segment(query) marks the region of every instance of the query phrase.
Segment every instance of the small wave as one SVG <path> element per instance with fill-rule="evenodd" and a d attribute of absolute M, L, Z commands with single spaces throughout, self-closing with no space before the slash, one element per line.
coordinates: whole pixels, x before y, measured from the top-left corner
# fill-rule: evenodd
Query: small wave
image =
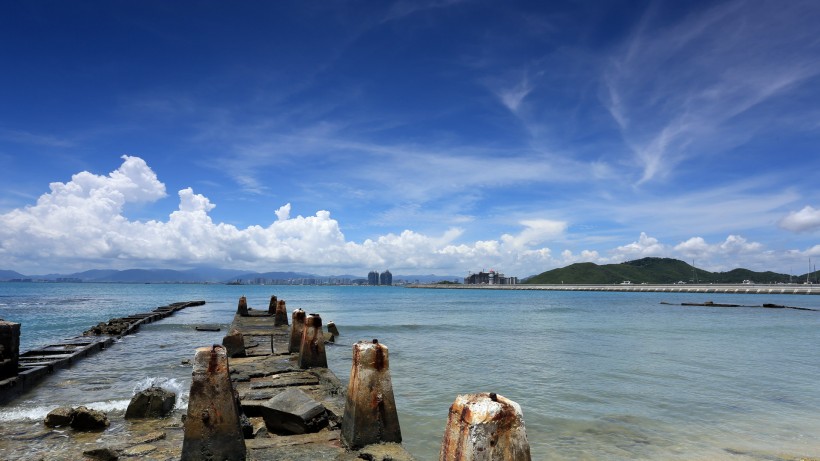
<path fill-rule="evenodd" d="M 360 325 L 340 326 L 343 335 L 345 331 L 368 331 L 379 330 L 402 331 L 448 331 L 462 327 L 459 325 L 440 325 L 418 324 L 385 324 L 383 325 Z"/>
<path fill-rule="evenodd" d="M 104 412 L 106 413 L 114 411 L 125 411 L 130 403 L 130 399 L 126 400 L 121 400 L 101 401 L 89 403 L 83 405 L 88 408 Z"/>
<path fill-rule="evenodd" d="M 0 422 L 4 423 L 24 421 L 41 421 L 45 419 L 49 412 L 59 407 L 59 405 L 50 405 L 48 406 L 39 405 L 31 407 L 21 407 L 11 408 L 0 412 Z M 88 408 L 105 412 L 120 411 L 125 411 L 131 400 L 111 400 L 109 401 L 100 401 L 76 405 L 75 408 L 79 406 L 84 406 Z"/>
<path fill-rule="evenodd" d="M 158 387 L 176 394 L 176 407 L 182 409 L 186 409 L 188 404 L 188 388 L 187 384 L 176 378 L 158 377 L 148 377 L 137 382 L 133 388 L 132 393 L 135 394 L 151 387 Z"/>
<path fill-rule="evenodd" d="M 54 410 L 58 406 L 52 405 L 50 406 L 40 406 L 20 408 L 11 408 L 0 411 L 0 422 L 27 421 L 42 421 L 50 411 Z"/>

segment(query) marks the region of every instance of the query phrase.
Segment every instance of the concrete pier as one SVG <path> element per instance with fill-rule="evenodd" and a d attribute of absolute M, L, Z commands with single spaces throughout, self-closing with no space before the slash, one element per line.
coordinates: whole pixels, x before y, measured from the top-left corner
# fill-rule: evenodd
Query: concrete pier
<path fill-rule="evenodd" d="M 439 459 L 441 461 L 531 461 L 530 449 L 525 430 L 523 416 L 520 406 L 515 402 L 494 393 L 459 395 L 450 408 Z"/>
<path fill-rule="evenodd" d="M 274 315 L 275 315 L 275 319 L 274 326 L 283 326 L 281 325 L 288 326 L 288 319 L 286 306 L 286 302 L 283 300 L 279 300 L 276 307 Z"/>
<path fill-rule="evenodd" d="M 401 443 L 402 439 L 390 374 L 388 348 L 375 339 L 371 342 L 360 342 L 353 345 L 353 357 L 342 426 L 342 439 L 346 446 L 352 449 L 356 449 L 372 444 L 387 442 Z"/>
<path fill-rule="evenodd" d="M 225 348 L 218 345 L 196 349 L 187 415 L 185 422 L 181 461 L 216 460 L 223 461 L 246 461 L 246 448 L 240 420 L 240 412 L 229 375 L 228 359 Z"/>
<path fill-rule="evenodd" d="M 291 326 L 274 326 L 274 317 L 254 310 L 246 317 L 236 315 L 230 329 L 240 330 L 245 339 L 247 358 L 229 359 L 230 373 L 243 412 L 250 420 L 254 428 L 254 436 L 245 440 L 249 460 L 270 460 L 313 461 L 319 460 L 358 461 L 363 459 L 403 461 L 414 461 L 398 442 L 369 445 L 354 451 L 344 450 L 341 438 L 341 426 L 345 409 L 344 390 L 337 377 L 326 366 L 303 369 L 299 366 L 299 354 L 286 352 L 291 344 L 292 331 L 300 321 L 305 324 L 304 310 L 293 310 Z M 271 418 L 272 411 L 278 415 L 288 408 L 295 408 L 290 417 L 281 416 L 280 422 L 265 423 L 265 416 Z M 297 416 L 303 420 L 305 433 L 293 435 L 293 424 Z M 316 413 L 317 408 L 324 408 L 327 425 L 317 424 Z M 322 317 L 313 314 L 313 329 L 321 334 L 321 326 L 314 323 Z M 271 342 L 274 350 L 283 352 L 272 353 Z M 295 388 L 302 392 L 288 392 Z"/>
<path fill-rule="evenodd" d="M 8 322 L 0 319 L 0 382 L 16 377 L 18 373 L 19 353 L 20 323 Z"/>
<path fill-rule="evenodd" d="M 187 301 L 174 303 L 159 307 L 150 312 L 130 315 L 126 317 L 111 319 L 107 322 L 99 324 L 86 331 L 83 335 L 65 339 L 46 346 L 24 352 L 19 354 L 15 377 L 0 379 L 0 403 L 8 402 L 37 384 L 50 374 L 56 371 L 70 366 L 80 360 L 105 349 L 121 337 L 136 332 L 141 325 L 160 320 L 188 307 L 204 305 L 206 301 Z"/>
<path fill-rule="evenodd" d="M 304 369 L 318 367 L 327 368 L 327 361 L 325 349 L 325 341 L 322 326 L 322 320 L 319 314 L 309 314 L 306 319 L 299 352 L 299 367 Z"/>

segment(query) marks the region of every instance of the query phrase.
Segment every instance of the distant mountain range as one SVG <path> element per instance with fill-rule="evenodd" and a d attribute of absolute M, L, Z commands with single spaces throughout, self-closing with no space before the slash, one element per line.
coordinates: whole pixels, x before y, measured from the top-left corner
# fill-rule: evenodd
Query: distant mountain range
<path fill-rule="evenodd" d="M 696 268 L 686 262 L 669 258 L 650 257 L 617 264 L 598 265 L 594 263 L 578 263 L 545 272 L 525 279 L 521 283 L 534 284 L 610 284 L 622 282 L 660 284 L 681 282 L 692 283 L 742 283 L 745 279 L 757 283 L 800 283 L 805 281 L 807 274 L 791 277 L 787 274 L 776 273 L 771 271 L 757 272 L 740 268 L 725 272 L 711 272 Z M 809 276 L 816 282 L 817 272 Z"/>
<path fill-rule="evenodd" d="M 304 283 L 319 283 L 326 280 L 366 280 L 367 276 L 348 275 L 350 274 L 326 276 L 300 272 L 266 272 L 262 273 L 239 270 L 212 268 L 198 268 L 181 271 L 164 269 L 95 270 L 65 274 L 26 275 L 10 270 L 0 270 L 0 281 L 22 280 L 60 282 L 92 282 L 115 283 L 229 283 L 233 282 L 252 283 L 293 280 L 308 280 Z M 451 281 L 460 279 L 455 276 L 439 276 L 431 274 L 429 275 L 393 275 L 394 281 L 402 280 L 413 282 L 417 280 L 422 283 L 432 283 L 445 280 Z"/>

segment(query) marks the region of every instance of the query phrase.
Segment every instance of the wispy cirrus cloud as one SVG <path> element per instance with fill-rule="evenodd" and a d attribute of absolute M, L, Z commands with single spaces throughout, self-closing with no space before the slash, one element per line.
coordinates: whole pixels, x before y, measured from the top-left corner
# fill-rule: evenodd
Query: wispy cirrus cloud
<path fill-rule="evenodd" d="M 776 119 L 778 113 L 754 110 L 765 103 L 776 100 L 820 74 L 820 64 L 815 57 L 820 47 L 809 25 L 820 20 L 820 15 L 814 3 L 809 1 L 780 4 L 732 1 L 689 15 L 671 27 L 659 27 L 661 12 L 651 9 L 624 48 L 612 58 L 603 76 L 606 106 L 633 152 L 640 171 L 637 184 L 645 183 L 668 175 L 676 165 L 701 155 L 713 155 L 744 142 L 753 136 L 754 128 Z"/>

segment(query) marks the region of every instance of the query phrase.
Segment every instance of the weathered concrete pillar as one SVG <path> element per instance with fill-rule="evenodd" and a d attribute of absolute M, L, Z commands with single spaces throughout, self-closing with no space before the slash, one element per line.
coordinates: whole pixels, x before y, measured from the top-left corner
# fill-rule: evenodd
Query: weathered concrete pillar
<path fill-rule="evenodd" d="M 359 342 L 353 345 L 353 360 L 347 393 L 344 415 L 342 422 L 342 440 L 348 448 L 355 450 L 371 444 L 389 442 L 401 443 L 402 439 L 389 370 L 388 348 L 375 339 L 371 342 Z"/>
<path fill-rule="evenodd" d="M 300 350 L 306 315 L 302 309 L 297 309 L 292 312 L 291 332 L 288 353 L 298 353 Z"/>
<path fill-rule="evenodd" d="M 226 350 L 226 354 L 229 358 L 238 357 L 245 357 L 246 353 L 244 341 L 244 337 L 240 331 L 234 328 L 230 330 L 229 334 L 223 337 L 222 345 Z"/>
<path fill-rule="evenodd" d="M 327 325 L 327 329 L 329 333 L 330 333 L 335 337 L 340 336 L 339 330 L 338 329 L 333 321 L 329 321 Z"/>
<path fill-rule="evenodd" d="M 243 296 L 239 298 L 237 313 L 241 316 L 247 316 L 249 315 L 247 303 L 247 300 L 245 296 Z"/>
<path fill-rule="evenodd" d="M 210 347 L 198 348 L 194 360 L 187 415 L 184 426 L 184 436 L 181 461 L 211 460 L 242 461 L 246 460 L 246 448 L 240 420 L 240 412 L 229 375 L 228 359 L 224 347 L 217 345 Z"/>
<path fill-rule="evenodd" d="M 449 415 L 440 453 L 439 461 L 530 461 L 531 457 L 521 408 L 517 403 L 494 393 L 459 395 L 449 410 Z"/>
<path fill-rule="evenodd" d="M 318 367 L 327 368 L 327 361 L 324 344 L 324 336 L 322 328 L 322 320 L 319 314 L 311 314 L 306 317 L 300 346 L 298 363 L 300 368 L 305 369 Z"/>
<path fill-rule="evenodd" d="M 19 354 L 20 324 L 0 319 L 0 381 L 17 376 L 18 372 Z"/>
<path fill-rule="evenodd" d="M 279 300 L 276 308 L 275 313 L 274 326 L 288 325 L 288 320 L 286 306 L 286 302 L 283 300 Z"/>
<path fill-rule="evenodd" d="M 275 315 L 276 309 L 278 304 L 278 300 L 277 296 L 273 295 L 272 295 L 270 299 L 268 311 L 269 315 Z"/>

